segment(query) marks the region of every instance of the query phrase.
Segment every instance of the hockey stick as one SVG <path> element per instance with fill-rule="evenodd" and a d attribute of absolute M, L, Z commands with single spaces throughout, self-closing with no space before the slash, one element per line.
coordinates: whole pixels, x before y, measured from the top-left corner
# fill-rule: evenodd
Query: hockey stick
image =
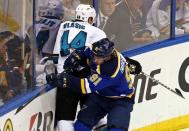
<path fill-rule="evenodd" d="M 168 90 L 180 97 L 183 97 L 181 98 L 185 99 L 180 90 L 176 88 L 175 89 L 175 90 L 172 89 L 158 80 L 157 80 L 149 75 L 143 72 L 140 73 L 149 78 L 158 84 L 164 87 Z"/>

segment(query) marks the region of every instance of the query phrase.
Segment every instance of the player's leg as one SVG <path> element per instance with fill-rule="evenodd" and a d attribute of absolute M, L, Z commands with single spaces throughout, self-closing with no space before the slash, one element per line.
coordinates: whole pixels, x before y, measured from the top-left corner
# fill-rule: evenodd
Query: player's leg
<path fill-rule="evenodd" d="M 94 131 L 107 131 L 107 114 L 106 116 L 99 120 L 99 121 L 93 128 Z"/>
<path fill-rule="evenodd" d="M 80 97 L 80 108 L 82 108 L 82 107 L 86 101 L 87 99 L 90 95 L 91 94 L 84 94 L 86 95 L 81 94 Z"/>
<path fill-rule="evenodd" d="M 58 131 L 74 131 L 73 124 L 75 119 L 77 108 L 78 103 L 79 99 L 79 94 L 67 88 L 57 88 L 57 92 L 56 105 L 55 118 L 55 122 L 57 122 L 57 125 Z"/>
<path fill-rule="evenodd" d="M 99 99 L 97 95 L 93 94 L 91 95 L 90 95 L 86 102 L 83 106 L 81 110 L 79 111 L 76 123 L 74 125 L 75 131 L 83 131 L 85 128 L 85 131 L 91 131 L 93 127 L 93 126 L 97 124 L 99 120 L 105 116 L 107 112 L 102 108 L 104 107 L 102 107 L 97 103 L 102 103 L 104 102 L 100 100 L 102 99 Z"/>
<path fill-rule="evenodd" d="M 133 108 L 133 103 L 127 102 L 127 100 L 123 99 L 121 99 L 114 102 L 114 108 L 112 108 L 112 110 L 108 113 L 107 120 L 107 125 L 109 130 L 112 131 L 127 131 L 129 127 L 130 119 L 130 114 Z"/>

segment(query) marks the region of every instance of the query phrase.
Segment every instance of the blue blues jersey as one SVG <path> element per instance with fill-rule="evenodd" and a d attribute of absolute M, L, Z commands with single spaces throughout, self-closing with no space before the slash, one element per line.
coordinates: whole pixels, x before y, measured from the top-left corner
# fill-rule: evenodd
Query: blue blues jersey
<path fill-rule="evenodd" d="M 101 65 L 95 65 L 91 60 L 90 65 L 92 71 L 91 75 L 87 78 L 81 79 L 80 82 L 80 87 L 79 87 L 82 93 L 85 94 L 95 92 L 103 96 L 114 97 L 129 97 L 129 98 L 133 96 L 135 88 L 134 89 L 133 84 L 130 75 L 128 66 L 126 61 L 124 57 L 118 52 L 116 51 L 115 50 L 113 59 L 110 60 Z M 79 86 L 74 86 L 71 88 L 75 88 Z M 90 55 L 89 59 L 91 59 L 92 56 Z"/>

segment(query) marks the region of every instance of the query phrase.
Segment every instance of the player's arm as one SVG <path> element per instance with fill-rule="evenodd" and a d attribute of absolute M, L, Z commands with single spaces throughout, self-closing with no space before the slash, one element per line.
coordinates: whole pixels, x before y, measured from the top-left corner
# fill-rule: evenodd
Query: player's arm
<path fill-rule="evenodd" d="M 82 69 L 83 68 L 88 67 L 88 49 L 82 48 L 83 49 L 78 49 L 72 52 L 69 57 L 65 60 L 63 68 L 65 68 L 63 69 L 70 72 L 71 71 L 78 71 Z"/>
<path fill-rule="evenodd" d="M 62 23 L 59 28 L 58 32 L 55 43 L 54 47 L 53 54 L 60 54 L 60 53 L 61 39 L 63 31 L 62 32 L 63 27 L 62 29 L 63 26 L 63 23 Z"/>
<path fill-rule="evenodd" d="M 110 86 L 115 85 L 116 85 L 117 78 L 103 77 L 98 74 L 98 73 L 95 72 L 93 73 L 87 78 L 83 78 L 81 79 L 72 75 L 64 74 L 63 79 L 63 84 L 61 85 L 66 85 L 62 87 L 69 88 L 70 88 L 75 91 L 83 94 L 87 94 L 92 93 L 96 91 L 101 90 Z"/>
<path fill-rule="evenodd" d="M 73 76 L 69 76 L 69 77 L 68 81 L 74 81 L 74 83 L 73 82 L 69 84 L 69 82 L 68 83 L 68 87 L 72 88 L 78 92 L 81 92 L 83 94 L 94 92 L 98 90 L 101 90 L 110 86 L 116 85 L 118 83 L 117 81 L 119 80 L 119 76 L 117 75 L 119 71 L 120 67 L 117 59 L 115 59 L 110 62 L 112 63 L 107 63 L 97 67 L 98 72 L 96 71 L 91 71 L 89 76 L 87 78 L 81 79 L 78 80 L 78 78 Z M 76 80 L 77 82 L 76 84 L 75 82 Z"/>
<path fill-rule="evenodd" d="M 100 73 L 95 71 L 91 71 L 90 69 L 90 75 L 86 78 L 82 78 L 82 79 L 73 75 L 67 74 L 69 73 L 64 72 L 58 75 L 53 75 L 47 76 L 47 82 L 53 86 L 57 86 L 61 88 L 70 88 L 75 91 L 80 93 L 85 94 L 91 93 L 96 91 L 101 90 L 110 86 L 115 85 L 116 85 L 118 80 L 119 80 L 119 76 L 116 75 L 119 69 L 119 67 L 117 64 L 116 59 L 115 62 L 110 63 L 106 63 L 110 65 L 107 66 L 105 65 L 100 68 Z"/>

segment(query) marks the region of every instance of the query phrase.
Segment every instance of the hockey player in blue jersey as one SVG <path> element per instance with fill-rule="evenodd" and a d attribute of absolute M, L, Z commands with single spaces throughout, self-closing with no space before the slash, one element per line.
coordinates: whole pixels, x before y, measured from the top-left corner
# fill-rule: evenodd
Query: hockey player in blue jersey
<path fill-rule="evenodd" d="M 130 74 L 138 74 L 141 72 L 141 68 L 140 64 L 136 61 L 128 58 L 125 59 L 114 47 L 114 43 L 107 38 L 106 38 L 92 44 L 92 50 L 86 49 L 83 53 L 76 51 L 71 54 L 65 62 L 64 67 L 67 69 L 74 66 L 73 70 L 77 70 L 80 68 L 90 68 L 90 70 L 87 77 L 82 79 L 69 74 L 65 72 L 58 75 L 50 75 L 52 81 L 48 83 L 63 85 L 64 88 L 70 88 L 80 93 L 85 94 L 92 93 L 83 107 L 79 112 L 75 126 L 75 131 L 91 131 L 93 127 L 97 124 L 100 119 L 107 115 L 107 126 L 110 131 L 123 131 L 128 130 L 130 118 L 130 113 L 133 109 L 135 88 L 134 89 Z"/>

